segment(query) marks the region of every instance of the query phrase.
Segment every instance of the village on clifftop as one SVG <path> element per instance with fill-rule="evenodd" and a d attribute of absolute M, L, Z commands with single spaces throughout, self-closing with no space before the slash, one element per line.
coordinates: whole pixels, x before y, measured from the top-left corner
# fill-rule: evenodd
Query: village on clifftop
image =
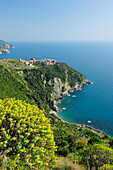
<path fill-rule="evenodd" d="M 22 60 L 20 57 L 20 61 L 26 64 L 26 65 L 30 65 L 28 66 L 33 67 L 34 64 L 43 65 L 43 66 L 48 65 L 54 65 L 56 62 L 56 60 L 50 59 L 39 59 L 33 58 L 29 60 Z"/>

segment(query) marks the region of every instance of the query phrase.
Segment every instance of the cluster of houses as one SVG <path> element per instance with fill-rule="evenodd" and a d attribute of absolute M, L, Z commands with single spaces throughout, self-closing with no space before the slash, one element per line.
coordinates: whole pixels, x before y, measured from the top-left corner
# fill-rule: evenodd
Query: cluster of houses
<path fill-rule="evenodd" d="M 34 58 L 29 60 L 22 60 L 20 57 L 20 61 L 26 64 L 26 65 L 30 65 L 28 66 L 33 67 L 34 64 L 43 65 L 43 66 L 48 65 L 54 65 L 56 62 L 56 60 L 50 59 L 40 59 L 42 60 Z"/>

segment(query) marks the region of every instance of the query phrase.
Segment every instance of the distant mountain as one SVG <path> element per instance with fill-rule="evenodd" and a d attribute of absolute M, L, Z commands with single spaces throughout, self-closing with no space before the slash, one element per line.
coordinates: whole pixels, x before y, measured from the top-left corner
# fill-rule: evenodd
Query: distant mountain
<path fill-rule="evenodd" d="M 15 48 L 14 47 L 13 45 L 2 40 L 0 40 L 0 54 L 6 54 L 10 53 L 9 49 L 11 48 Z"/>

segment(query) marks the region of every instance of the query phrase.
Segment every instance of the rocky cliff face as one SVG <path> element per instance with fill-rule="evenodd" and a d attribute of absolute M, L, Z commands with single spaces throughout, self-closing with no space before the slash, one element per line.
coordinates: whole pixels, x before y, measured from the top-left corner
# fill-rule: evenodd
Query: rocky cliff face
<path fill-rule="evenodd" d="M 51 109 L 55 111 L 58 111 L 57 104 L 58 103 L 60 98 L 65 95 L 65 96 L 69 95 L 68 91 L 73 90 L 77 90 L 77 88 L 79 88 L 84 84 L 88 83 L 85 76 L 84 76 L 64 63 L 56 63 L 55 65 L 51 66 L 44 66 L 38 67 L 31 69 L 32 68 L 21 69 L 17 69 L 12 65 L 11 69 L 10 71 L 10 67 L 7 68 L 9 65 L 8 60 L 6 63 L 6 59 L 3 67 L 2 65 L 0 67 L 2 73 L 0 77 L 1 82 L 0 85 L 0 91 L 1 89 L 0 96 L 1 98 L 12 97 L 19 98 L 23 100 L 25 100 L 31 103 L 32 104 L 38 105 L 39 108 L 47 112 L 51 111 L 49 110 Z M 2 64 L 4 64 L 3 63 L 2 59 L 0 64 Z M 7 62 L 8 64 L 8 65 L 6 66 Z M 17 62 L 15 61 L 17 63 L 18 63 L 18 59 Z"/>
<path fill-rule="evenodd" d="M 64 85 L 66 84 L 62 83 L 61 79 L 56 77 L 54 78 L 48 81 L 50 82 L 48 82 L 50 86 L 51 85 L 53 87 L 53 91 L 51 95 L 54 99 L 58 99 L 61 95 L 62 91 L 62 87 L 66 86 Z"/>
<path fill-rule="evenodd" d="M 0 40 L 0 47 L 4 49 L 14 48 L 14 46 L 13 45 L 2 40 Z"/>
<path fill-rule="evenodd" d="M 14 46 L 13 45 L 6 42 L 2 40 L 0 40 L 0 54 L 7 54 L 11 52 L 7 49 L 14 48 Z"/>
<path fill-rule="evenodd" d="M 49 79 L 49 83 L 48 81 L 49 85 L 53 87 L 53 92 L 52 90 L 51 96 L 54 100 L 50 103 L 50 108 L 55 111 L 59 111 L 58 107 L 57 106 L 59 98 L 64 95 L 64 93 L 67 95 L 68 95 L 68 89 L 70 89 L 70 87 L 68 83 L 66 82 L 67 83 L 62 83 L 61 79 L 56 77 L 54 78 L 50 80 Z M 63 91 L 64 88 L 64 92 Z"/>
<path fill-rule="evenodd" d="M 26 86 L 30 89 L 30 93 L 27 93 L 27 94 L 31 101 L 32 98 L 32 103 L 36 103 L 41 109 L 51 109 L 55 111 L 58 111 L 57 104 L 62 96 L 68 96 L 69 94 L 68 92 L 75 89 L 80 88 L 86 80 L 86 77 L 81 74 L 64 63 L 56 63 L 55 65 L 51 66 L 45 66 L 39 67 L 32 69 L 26 69 L 18 71 L 17 69 L 17 72 L 22 79 L 23 79 L 26 84 L 25 86 Z"/>
<path fill-rule="evenodd" d="M 60 78 L 54 77 L 56 78 L 54 78 L 50 80 L 49 79 L 49 83 L 48 81 L 49 85 L 53 87 L 53 90 L 51 94 L 51 97 L 55 99 L 54 100 L 51 104 L 50 107 L 51 108 L 56 111 L 59 111 L 58 106 L 57 108 L 58 101 L 61 97 L 62 99 L 62 96 L 69 96 L 69 93 L 67 93 L 71 90 L 77 90 L 85 84 L 87 84 L 85 83 L 89 81 L 86 79 L 85 78 L 83 82 L 77 82 L 75 86 L 73 87 L 70 86 L 68 82 L 63 83 Z"/>
<path fill-rule="evenodd" d="M 68 82 L 63 83 L 60 78 L 54 77 L 56 78 L 54 78 L 50 80 L 49 81 L 49 86 L 50 84 L 53 88 L 54 89 L 51 95 L 54 99 L 57 99 L 62 96 L 68 96 L 68 92 L 71 90 L 76 90 L 82 86 L 82 85 L 87 84 L 85 83 L 89 81 L 86 79 L 82 82 L 77 82 L 75 86 L 73 87 L 70 86 Z"/>

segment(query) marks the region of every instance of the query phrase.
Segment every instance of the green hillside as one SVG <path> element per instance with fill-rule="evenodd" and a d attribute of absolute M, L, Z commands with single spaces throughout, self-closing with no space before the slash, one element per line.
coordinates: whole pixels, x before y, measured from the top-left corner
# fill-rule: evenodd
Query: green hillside
<path fill-rule="evenodd" d="M 0 99 L 11 98 L 18 99 L 37 106 L 44 111 L 46 117 L 49 119 L 54 136 L 54 139 L 57 147 L 56 155 L 66 157 L 66 160 L 71 161 L 73 166 L 76 167 L 73 164 L 78 163 L 86 167 L 86 166 L 91 168 L 94 167 L 98 168 L 106 165 L 103 164 L 109 164 L 110 169 L 113 163 L 113 138 L 106 135 L 104 136 L 100 136 L 92 131 L 79 126 L 75 124 L 70 124 L 63 122 L 57 117 L 53 114 L 49 113 L 51 109 L 54 109 L 54 98 L 57 94 L 55 88 L 57 87 L 60 93 L 64 93 L 67 87 L 73 87 L 77 84 L 83 83 L 86 79 L 84 76 L 64 63 L 57 63 L 52 66 L 35 66 L 32 68 L 26 66 L 18 60 L 0 60 L 1 65 L 0 66 Z M 68 167 L 68 165 L 64 163 L 61 168 Z M 58 169 L 58 167 L 55 168 Z"/>
<path fill-rule="evenodd" d="M 49 85 L 49 80 L 53 80 L 55 77 L 60 78 L 61 82 L 63 83 L 68 82 L 69 85 L 72 86 L 76 85 L 76 83 L 80 83 L 84 80 L 86 79 L 83 75 L 68 66 L 64 63 L 57 63 L 53 66 L 42 66 L 34 68 L 26 68 L 25 66 L 21 65 L 22 66 L 20 69 L 20 64 L 17 68 L 17 64 L 19 64 L 19 60 L 7 60 L 9 61 L 5 62 L 2 60 L 0 60 L 1 64 L 2 64 L 0 68 L 0 98 L 5 99 L 3 98 L 10 97 L 15 97 L 16 99 L 20 99 L 28 101 L 32 104 L 35 104 L 39 106 L 42 110 L 48 110 L 50 106 L 51 106 L 54 99 L 51 96 L 52 90 L 53 92 L 53 87 Z M 16 67 L 15 66 L 16 63 Z"/>

